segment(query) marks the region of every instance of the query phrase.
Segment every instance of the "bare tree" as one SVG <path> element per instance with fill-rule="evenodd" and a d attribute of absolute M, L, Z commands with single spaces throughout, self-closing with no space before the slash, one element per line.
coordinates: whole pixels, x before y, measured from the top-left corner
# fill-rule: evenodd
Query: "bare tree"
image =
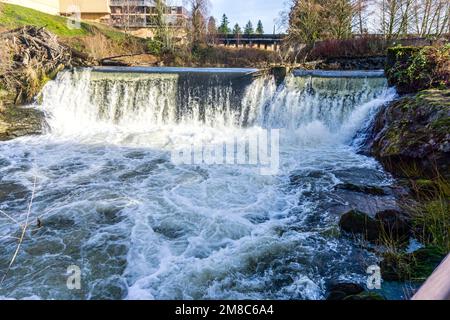
<path fill-rule="evenodd" d="M 352 18 L 353 22 L 352 25 L 352 29 L 354 30 L 361 35 L 367 33 L 368 31 L 368 27 L 367 23 L 369 14 L 369 8 L 371 0 L 353 0 L 351 1 L 352 11 Z"/>
<path fill-rule="evenodd" d="M 446 29 L 448 33 L 450 3 L 446 0 L 417 0 L 412 7 L 412 16 L 414 28 L 414 32 L 418 35 L 423 37 L 431 35 L 439 36 L 446 32 Z"/>
<path fill-rule="evenodd" d="M 196 46 L 202 43 L 206 42 L 207 27 L 207 23 L 206 18 L 209 12 L 210 4 L 209 0 L 188 0 L 191 15 L 190 20 L 190 35 L 193 46 Z"/>
<path fill-rule="evenodd" d="M 207 30 L 207 34 L 208 44 L 213 45 L 217 43 L 218 28 L 217 27 L 216 20 L 215 18 L 211 16 L 208 20 Z"/>

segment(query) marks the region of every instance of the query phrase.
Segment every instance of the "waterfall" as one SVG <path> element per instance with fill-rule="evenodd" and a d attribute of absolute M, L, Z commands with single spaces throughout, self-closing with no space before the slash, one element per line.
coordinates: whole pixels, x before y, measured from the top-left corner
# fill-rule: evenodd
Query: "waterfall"
<path fill-rule="evenodd" d="M 305 134 L 316 131 L 334 135 L 347 139 L 355 134 L 364 124 L 377 107 L 394 98 L 395 92 L 387 87 L 386 79 L 379 77 L 360 77 L 354 78 L 344 77 L 288 76 L 283 84 L 277 88 L 274 78 L 269 76 L 262 76 L 255 79 L 247 74 L 200 73 L 139 73 L 101 72 L 88 69 L 62 72 L 56 80 L 48 84 L 41 93 L 42 108 L 49 114 L 48 122 L 52 132 L 62 134 L 73 134 L 117 128 L 127 131 L 140 132 L 168 125 L 182 125 L 231 128 L 242 128 L 256 126 L 266 128 L 282 128 Z"/>

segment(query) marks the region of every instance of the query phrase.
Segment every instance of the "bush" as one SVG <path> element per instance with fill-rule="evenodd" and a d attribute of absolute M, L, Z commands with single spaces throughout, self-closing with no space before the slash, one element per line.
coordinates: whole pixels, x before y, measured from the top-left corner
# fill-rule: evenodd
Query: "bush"
<path fill-rule="evenodd" d="M 387 43 L 385 39 L 382 39 L 376 36 L 366 35 L 360 38 L 340 40 L 325 40 L 316 43 L 309 55 L 309 58 L 313 60 L 318 59 L 338 58 L 353 57 L 363 57 L 383 55 L 385 54 L 387 47 Z"/>
<path fill-rule="evenodd" d="M 395 85 L 400 93 L 411 93 L 427 89 L 436 88 L 441 89 L 450 87 L 450 45 L 442 46 L 428 46 L 419 48 L 415 47 L 395 47 L 388 49 L 388 53 L 386 67 L 386 74 L 390 84 Z"/>
<path fill-rule="evenodd" d="M 164 55 L 164 61 L 167 65 L 180 66 L 193 66 L 216 67 L 246 67 L 263 68 L 278 61 L 277 53 L 253 48 L 235 48 L 217 47 L 206 45 L 201 45 L 194 48 L 186 47 L 177 48 L 173 53 Z"/>

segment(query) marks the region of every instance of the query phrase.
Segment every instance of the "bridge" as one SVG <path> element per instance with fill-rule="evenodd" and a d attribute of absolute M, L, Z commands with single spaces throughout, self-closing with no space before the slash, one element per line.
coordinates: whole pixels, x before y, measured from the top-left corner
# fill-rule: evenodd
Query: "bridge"
<path fill-rule="evenodd" d="M 280 46 L 284 39 L 286 35 L 282 34 L 253 34 L 249 35 L 231 34 L 218 34 L 214 39 L 210 39 L 212 42 L 220 46 L 239 48 L 254 48 L 272 51 L 278 51 Z"/>

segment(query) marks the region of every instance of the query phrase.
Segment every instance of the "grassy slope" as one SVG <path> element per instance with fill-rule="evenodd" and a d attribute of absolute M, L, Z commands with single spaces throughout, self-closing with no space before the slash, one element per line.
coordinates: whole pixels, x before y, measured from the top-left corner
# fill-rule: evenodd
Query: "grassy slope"
<path fill-rule="evenodd" d="M 46 27 L 50 31 L 59 36 L 79 36 L 86 35 L 90 33 L 89 25 L 82 23 L 80 29 L 70 29 L 67 25 L 67 19 L 63 17 L 50 15 L 31 9 L 15 5 L 7 4 L 2 4 L 0 8 L 0 25 L 7 29 L 12 29 L 26 25 L 30 25 L 42 27 Z"/>
<path fill-rule="evenodd" d="M 27 25 L 30 25 L 47 28 L 48 30 L 62 38 L 79 37 L 93 35 L 97 33 L 102 34 L 109 39 L 115 41 L 123 41 L 127 36 L 126 34 L 113 28 L 103 25 L 95 23 L 81 23 L 81 28 L 75 29 L 68 27 L 68 20 L 64 17 L 51 15 L 27 8 L 15 5 L 7 4 L 0 4 L 0 26 L 6 29 L 12 29 Z"/>

